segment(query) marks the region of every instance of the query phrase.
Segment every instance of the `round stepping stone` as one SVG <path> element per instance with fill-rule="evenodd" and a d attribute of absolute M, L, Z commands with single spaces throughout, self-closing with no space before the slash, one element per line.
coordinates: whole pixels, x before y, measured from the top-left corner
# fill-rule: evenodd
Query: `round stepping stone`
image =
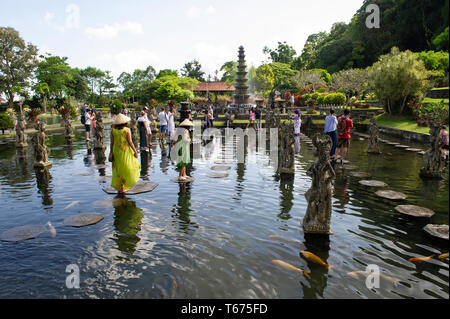
<path fill-rule="evenodd" d="M 230 161 L 222 160 L 217 160 L 219 161 L 215 161 L 214 164 L 219 164 L 217 165 L 224 164 L 231 164 L 234 162 Z"/>
<path fill-rule="evenodd" d="M 373 180 L 363 180 L 359 181 L 359 184 L 366 186 L 375 187 L 384 187 L 388 186 L 387 184 L 381 181 Z"/>
<path fill-rule="evenodd" d="M 413 148 L 408 148 L 405 150 L 413 152 L 421 152 L 422 150 L 421 149 Z"/>
<path fill-rule="evenodd" d="M 71 216 L 65 219 L 63 223 L 67 226 L 78 227 L 82 227 L 92 225 L 97 223 L 104 219 L 104 216 L 100 214 L 92 213 L 87 213 L 83 214 L 80 214 Z"/>
<path fill-rule="evenodd" d="M 404 149 L 411 148 L 409 146 L 403 145 L 395 145 L 396 148 Z"/>
<path fill-rule="evenodd" d="M 375 194 L 380 197 L 393 200 L 403 200 L 407 198 L 407 195 L 403 194 L 403 193 L 390 190 L 379 190 L 381 191 L 377 191 Z"/>
<path fill-rule="evenodd" d="M 343 165 L 344 169 L 347 170 L 356 170 L 359 168 L 353 165 Z"/>
<path fill-rule="evenodd" d="M 428 224 L 423 228 L 426 232 L 432 236 L 448 240 L 449 238 L 449 225 L 442 225 L 432 224 Z"/>
<path fill-rule="evenodd" d="M 212 178 L 225 178 L 229 176 L 229 174 L 227 173 L 218 173 L 212 172 L 214 173 L 209 173 L 208 176 Z"/>
<path fill-rule="evenodd" d="M 189 176 L 187 176 L 185 180 L 180 180 L 177 178 L 171 179 L 172 182 L 179 183 L 189 183 L 194 181 L 195 179 Z"/>
<path fill-rule="evenodd" d="M 412 216 L 419 217 L 432 217 L 435 213 L 435 212 L 427 208 L 413 205 L 399 205 L 395 207 L 395 210 L 400 213 Z"/>
<path fill-rule="evenodd" d="M 400 145 L 400 143 L 387 141 L 385 142 L 389 145 L 391 145 L 393 146 Z"/>
<path fill-rule="evenodd" d="M 13 242 L 17 242 L 34 238 L 38 237 L 40 235 L 46 231 L 46 230 L 45 226 L 37 225 L 24 225 L 26 226 L 21 226 L 13 228 L 4 232 L 0 235 L 0 240 L 2 241 Z"/>
<path fill-rule="evenodd" d="M 355 177 L 362 178 L 370 178 L 372 175 L 370 173 L 364 172 L 353 172 L 351 173 L 350 174 L 350 175 Z"/>
<path fill-rule="evenodd" d="M 126 191 L 126 195 L 136 195 L 153 191 L 158 185 L 157 183 L 150 181 L 144 181 L 140 180 L 136 185 L 127 192 Z M 110 186 L 103 188 L 103 191 L 107 193 L 107 194 L 114 195 L 118 194 L 118 191 Z"/>
<path fill-rule="evenodd" d="M 211 169 L 213 170 L 220 171 L 224 171 L 229 170 L 232 168 L 229 166 L 212 166 Z"/>

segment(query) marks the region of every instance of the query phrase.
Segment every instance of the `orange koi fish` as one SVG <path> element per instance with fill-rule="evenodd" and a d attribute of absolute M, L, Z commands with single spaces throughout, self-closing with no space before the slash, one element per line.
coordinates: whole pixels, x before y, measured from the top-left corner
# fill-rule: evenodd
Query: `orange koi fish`
<path fill-rule="evenodd" d="M 280 260 L 272 260 L 272 264 L 273 263 L 278 266 L 285 269 L 290 270 L 301 272 L 304 276 L 310 279 L 309 273 L 306 271 L 298 268 L 290 264 Z"/>
<path fill-rule="evenodd" d="M 310 252 L 306 251 L 301 251 L 301 254 L 308 260 L 315 263 L 319 264 L 323 266 L 327 269 L 330 269 L 330 265 L 329 265 L 326 263 L 324 261 L 314 254 Z"/>
<path fill-rule="evenodd" d="M 448 259 L 449 257 L 449 253 L 448 252 L 443 254 L 442 254 L 437 257 L 440 259 Z"/>
<path fill-rule="evenodd" d="M 410 258 L 409 261 L 412 262 L 420 262 L 427 261 L 434 257 L 434 255 L 427 257 L 420 257 Z"/>

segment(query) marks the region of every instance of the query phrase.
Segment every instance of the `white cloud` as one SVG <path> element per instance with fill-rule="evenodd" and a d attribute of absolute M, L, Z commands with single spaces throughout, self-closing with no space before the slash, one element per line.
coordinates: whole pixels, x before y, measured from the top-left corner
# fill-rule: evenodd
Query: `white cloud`
<path fill-rule="evenodd" d="M 53 14 L 55 13 L 50 12 L 46 12 L 44 18 L 45 23 L 50 24 L 52 21 L 55 15 Z"/>
<path fill-rule="evenodd" d="M 72 4 L 67 5 L 65 12 L 66 12 L 66 27 L 69 29 L 79 29 L 80 27 L 80 7 L 77 5 L 72 3 Z"/>
<path fill-rule="evenodd" d="M 103 64 L 108 65 L 108 67 L 115 75 L 119 75 L 122 72 L 132 72 L 136 69 L 144 69 L 150 65 L 154 66 L 160 62 L 160 58 L 156 54 L 151 51 L 147 49 L 133 49 L 111 54 L 110 53 L 103 55 L 100 59 Z"/>
<path fill-rule="evenodd" d="M 201 63 L 203 71 L 214 76 L 215 70 L 220 68 L 224 62 L 237 60 L 237 49 L 234 49 L 224 44 L 215 44 L 211 43 L 199 42 L 194 47 L 194 57 Z"/>
<path fill-rule="evenodd" d="M 135 35 L 139 35 L 144 33 L 142 25 L 138 23 L 130 22 L 126 22 L 122 24 L 116 23 L 113 25 L 106 25 L 102 27 L 98 28 L 92 28 L 90 27 L 86 28 L 85 33 L 90 37 L 104 39 L 108 40 L 116 38 L 121 32 Z"/>
<path fill-rule="evenodd" d="M 186 12 L 186 16 L 191 19 L 199 18 L 202 16 L 207 15 L 211 15 L 215 14 L 215 9 L 213 5 L 209 5 L 206 9 L 203 9 L 195 6 L 191 6 Z"/>

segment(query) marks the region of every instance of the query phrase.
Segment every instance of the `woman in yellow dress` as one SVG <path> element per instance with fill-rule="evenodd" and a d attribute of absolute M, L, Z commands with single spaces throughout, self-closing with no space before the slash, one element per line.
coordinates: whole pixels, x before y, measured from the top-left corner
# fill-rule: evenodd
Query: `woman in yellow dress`
<path fill-rule="evenodd" d="M 111 186 L 122 194 L 126 193 L 130 189 L 138 182 L 140 175 L 140 164 L 138 160 L 138 153 L 132 141 L 131 132 L 128 125 L 130 118 L 120 113 L 116 118 L 113 124 L 113 128 L 111 132 L 111 149 L 109 157 L 109 161 L 112 162 L 112 181 Z"/>

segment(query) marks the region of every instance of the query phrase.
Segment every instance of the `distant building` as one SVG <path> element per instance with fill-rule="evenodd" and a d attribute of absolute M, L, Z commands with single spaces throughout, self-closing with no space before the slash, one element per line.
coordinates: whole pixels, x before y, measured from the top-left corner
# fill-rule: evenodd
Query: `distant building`
<path fill-rule="evenodd" d="M 235 89 L 234 85 L 229 85 L 228 83 L 224 82 L 202 82 L 197 85 L 197 87 L 192 91 L 198 95 L 203 96 L 207 96 L 207 92 L 212 93 L 216 96 L 219 95 L 229 95 L 234 93 L 236 89 Z"/>

